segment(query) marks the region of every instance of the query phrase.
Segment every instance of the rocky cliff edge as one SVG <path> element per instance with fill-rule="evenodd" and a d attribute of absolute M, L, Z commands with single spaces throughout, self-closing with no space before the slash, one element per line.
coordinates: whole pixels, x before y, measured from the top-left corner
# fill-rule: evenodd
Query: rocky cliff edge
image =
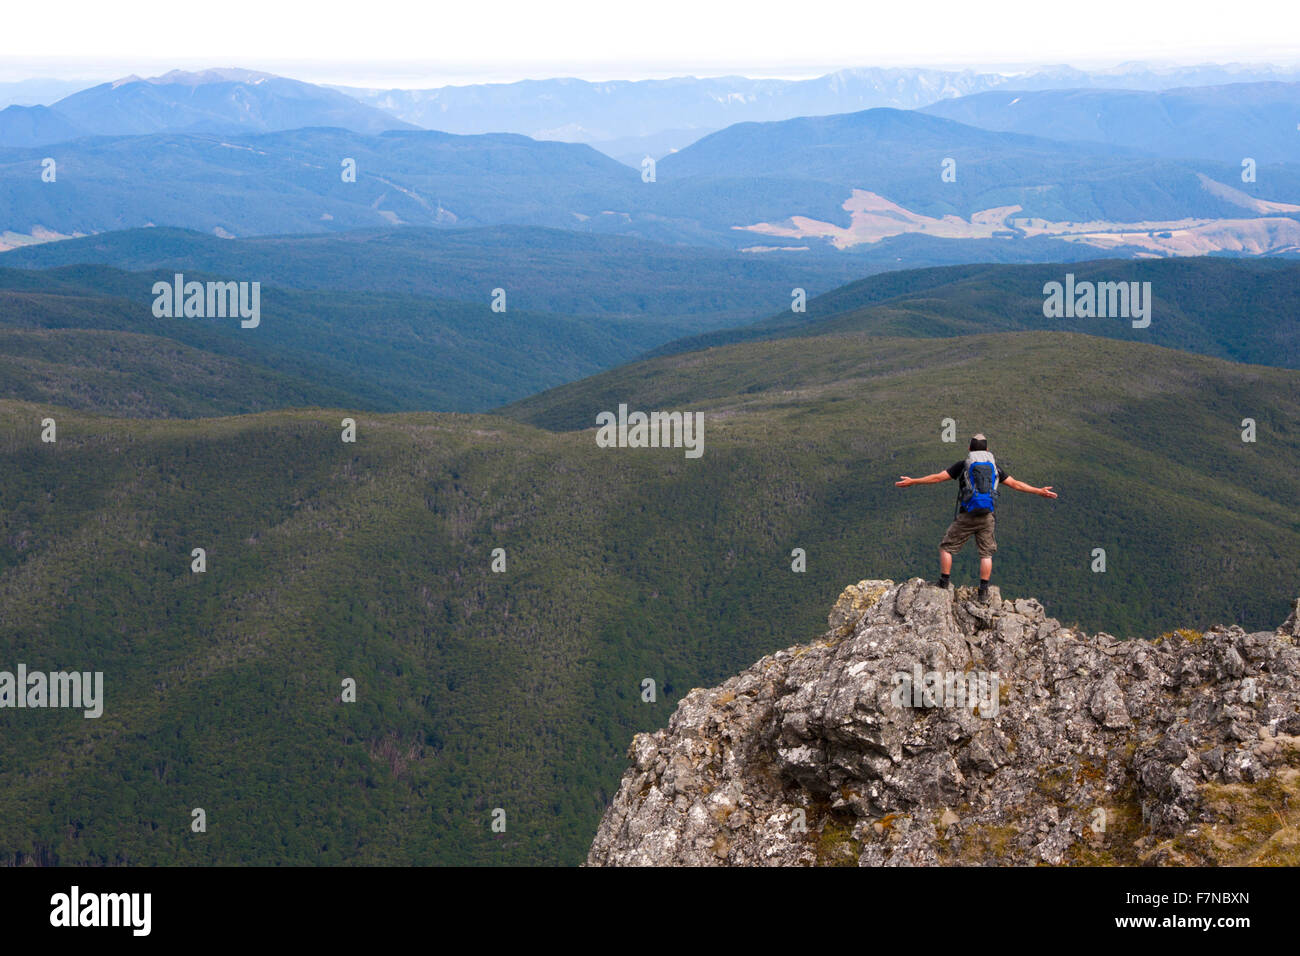
<path fill-rule="evenodd" d="M 1296 605 L 1278 630 L 1248 633 L 1235 626 L 1127 640 L 1061 625 L 1035 599 L 1002 600 L 996 587 L 982 604 L 971 589 L 945 590 L 916 578 L 904 583 L 867 579 L 845 589 L 829 614 L 829 629 L 820 640 L 774 653 L 717 687 L 693 690 L 681 700 L 666 729 L 633 738 L 629 768 L 591 846 L 587 865 L 1145 865 L 1297 864 L 1300 858 L 1300 622 Z"/>

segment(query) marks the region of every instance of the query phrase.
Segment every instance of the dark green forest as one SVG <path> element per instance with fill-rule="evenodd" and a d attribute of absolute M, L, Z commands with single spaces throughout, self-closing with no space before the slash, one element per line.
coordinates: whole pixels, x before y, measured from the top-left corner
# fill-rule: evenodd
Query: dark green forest
<path fill-rule="evenodd" d="M 951 486 L 897 490 L 892 480 L 944 468 L 962 452 L 939 438 L 943 418 L 956 419 L 960 437 L 981 429 L 1014 476 L 1058 490 L 1059 501 L 1004 494 L 994 580 L 1008 597 L 1036 595 L 1061 620 L 1126 638 L 1233 621 L 1251 629 L 1275 628 L 1297 591 L 1300 390 L 1296 373 L 1093 336 L 1028 332 L 926 339 L 882 338 L 854 332 L 737 345 L 655 359 L 565 385 L 491 415 L 376 413 L 349 406 L 191 420 L 114 417 L 6 398 L 0 408 L 0 662 L 104 672 L 106 708 L 98 720 L 61 710 L 0 710 L 0 849 L 8 862 L 119 864 L 580 863 L 635 732 L 661 727 L 689 688 L 714 684 L 773 650 L 818 637 L 840 588 L 863 577 L 929 577 L 952 505 Z M 688 460 L 680 449 L 598 449 L 593 419 L 622 402 L 633 408 L 704 411 L 704 456 Z M 956 561 L 958 583 L 975 579 L 975 556 Z M 357 442 L 340 441 L 342 417 L 357 419 Z M 1104 575 L 1089 570 L 1093 547 L 1108 551 Z M 190 812 L 205 809 L 209 832 L 191 833 Z M 1258 441 L 1241 441 L 1242 418 L 1258 420 Z M 207 549 L 206 573 L 189 570 L 194 547 Z M 807 573 L 791 571 L 791 549 L 807 550 Z M 57 442 L 41 442 L 41 420 L 57 420 Z M 489 830 L 493 809 L 507 811 L 507 833 Z M 343 679 L 357 681 L 357 703 L 340 701 Z M 657 681 L 658 701 L 640 700 L 645 677 Z M 492 573 L 493 549 L 505 548 L 507 571 Z"/>

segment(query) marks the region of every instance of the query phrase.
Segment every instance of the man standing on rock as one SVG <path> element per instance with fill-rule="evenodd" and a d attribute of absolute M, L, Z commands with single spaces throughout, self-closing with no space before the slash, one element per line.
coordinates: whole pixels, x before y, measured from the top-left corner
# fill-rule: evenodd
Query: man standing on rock
<path fill-rule="evenodd" d="M 1049 486 L 1038 488 L 1014 479 L 998 466 L 994 458 L 987 450 L 987 438 L 982 434 L 976 434 L 971 440 L 967 459 L 955 463 L 945 470 L 919 478 L 904 476 L 895 483 L 897 487 L 937 483 L 952 479 L 960 481 L 956 515 L 940 543 L 940 575 L 938 587 L 948 588 L 953 557 L 971 536 L 975 536 L 980 556 L 980 574 L 979 597 L 983 600 L 987 598 L 993 555 L 996 551 L 994 510 L 999 487 L 1004 485 L 1012 489 L 1053 499 L 1058 497 Z"/>

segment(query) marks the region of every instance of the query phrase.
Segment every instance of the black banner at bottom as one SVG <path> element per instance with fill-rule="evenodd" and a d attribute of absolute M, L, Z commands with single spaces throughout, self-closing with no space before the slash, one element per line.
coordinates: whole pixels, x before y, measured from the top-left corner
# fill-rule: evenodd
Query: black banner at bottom
<path fill-rule="evenodd" d="M 1291 873 L 1256 869 L 1021 869 L 1003 868 L 779 870 L 685 870 L 333 868 L 89 869 L 24 867 L 0 871 L 0 912 L 6 943 L 33 937 L 114 940 L 129 944 L 146 941 L 219 943 L 280 938 L 337 945 L 353 939 L 374 944 L 376 936 L 473 927 L 496 934 L 513 930 L 532 937 L 622 925 L 628 932 L 685 931 L 697 922 L 704 933 L 767 934 L 784 918 L 824 936 L 866 932 L 869 926 L 891 926 L 947 944 L 969 932 L 1049 932 L 1081 940 L 1132 937 L 1145 944 L 1180 942 L 1195 934 L 1228 946 L 1287 917 L 1279 901 L 1290 894 Z"/>

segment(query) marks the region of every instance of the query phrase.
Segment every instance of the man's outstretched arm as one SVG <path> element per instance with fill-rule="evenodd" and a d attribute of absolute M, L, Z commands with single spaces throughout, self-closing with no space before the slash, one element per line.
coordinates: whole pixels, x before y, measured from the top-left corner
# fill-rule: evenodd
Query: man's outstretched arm
<path fill-rule="evenodd" d="M 1017 491 L 1038 495 L 1047 498 L 1055 499 L 1059 496 L 1053 491 L 1051 486 L 1047 486 L 1040 488 L 1028 484 L 1009 476 L 1005 481 L 1000 483 Z"/>
<path fill-rule="evenodd" d="M 895 483 L 897 487 L 907 487 L 917 484 L 928 484 L 951 480 L 951 477 L 946 470 L 919 478 L 913 478 L 906 476 L 901 476 L 901 479 Z"/>

